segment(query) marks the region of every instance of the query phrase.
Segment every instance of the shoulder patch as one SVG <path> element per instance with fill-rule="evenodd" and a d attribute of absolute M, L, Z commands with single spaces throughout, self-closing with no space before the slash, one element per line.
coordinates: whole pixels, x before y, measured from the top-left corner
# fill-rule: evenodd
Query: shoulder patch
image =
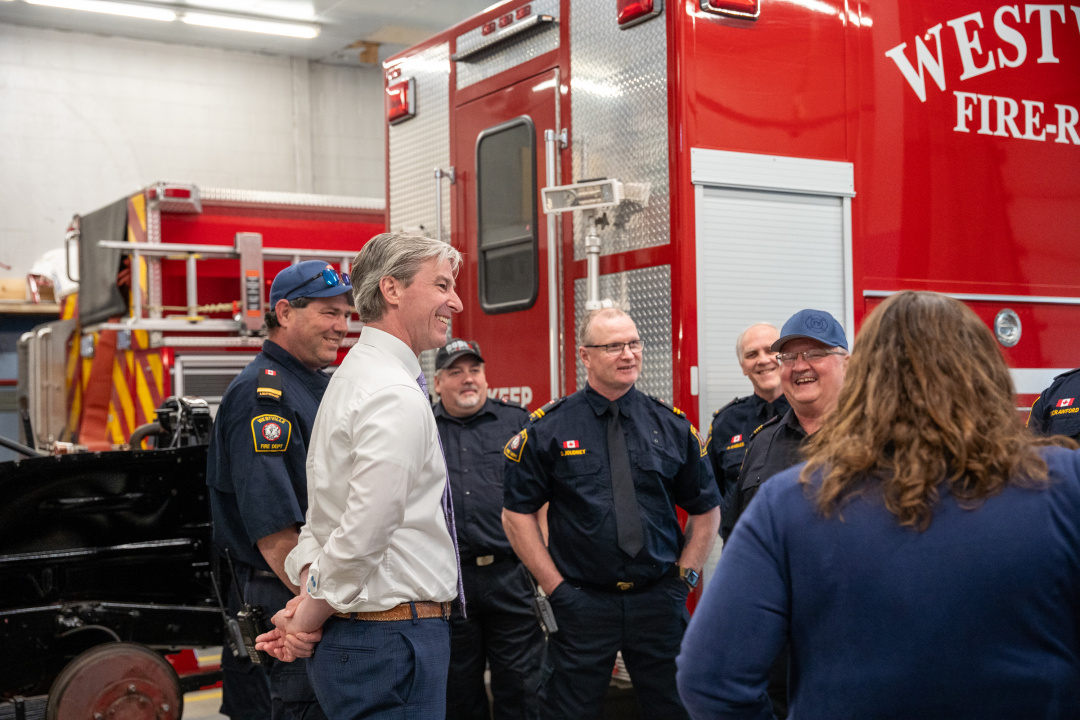
<path fill-rule="evenodd" d="M 700 448 L 700 456 L 703 457 L 707 456 L 708 440 L 704 439 L 698 430 L 691 424 L 690 428 L 691 432 L 697 440 Z M 711 431 L 710 433 L 710 440 L 711 438 Z"/>
<path fill-rule="evenodd" d="M 270 452 L 286 452 L 291 436 L 291 422 L 278 415 L 270 414 L 265 414 L 254 417 L 251 423 L 255 452 L 263 453 Z"/>
<path fill-rule="evenodd" d="M 529 422 L 535 422 L 549 413 L 566 399 L 565 397 L 556 398 L 530 414 L 528 418 Z"/>
<path fill-rule="evenodd" d="M 520 462 L 523 449 L 528 439 L 528 429 L 523 429 L 512 437 L 506 444 L 503 453 L 507 458 L 515 462 Z"/>
<path fill-rule="evenodd" d="M 266 398 L 280 401 L 282 394 L 282 385 L 280 376 L 276 370 L 265 368 L 259 372 L 259 381 L 256 393 L 257 397 L 262 398 Z"/>

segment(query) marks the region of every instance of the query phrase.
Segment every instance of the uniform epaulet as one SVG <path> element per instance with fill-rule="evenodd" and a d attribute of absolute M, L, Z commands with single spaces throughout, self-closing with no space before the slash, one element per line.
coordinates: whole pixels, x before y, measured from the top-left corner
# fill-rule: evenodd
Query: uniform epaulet
<path fill-rule="evenodd" d="M 282 385 L 280 376 L 277 371 L 269 368 L 263 368 L 259 374 L 259 381 L 256 393 L 257 397 L 271 399 L 280 402 L 282 394 Z"/>
<path fill-rule="evenodd" d="M 758 434 L 761 430 L 767 427 L 777 423 L 782 419 L 783 415 L 776 415 L 760 425 L 751 433 L 750 437 L 752 438 Z"/>
<path fill-rule="evenodd" d="M 679 409 L 673 405 L 653 396 L 643 393 L 655 402 L 666 408 L 676 415 L 688 421 L 689 419 L 685 412 Z M 707 452 L 707 441 L 700 434 L 690 421 L 690 429 L 697 440 L 700 448 L 700 453 L 703 458 Z"/>
<path fill-rule="evenodd" d="M 732 400 L 731 401 L 714 412 L 712 416 L 713 418 L 717 417 L 720 413 L 729 408 L 736 405 L 746 401 L 750 396 L 743 396 L 741 397 L 737 397 Z"/>
<path fill-rule="evenodd" d="M 687 418 L 686 413 L 669 403 L 656 397 L 643 392 L 642 394 L 669 410 L 679 417 Z"/>
<path fill-rule="evenodd" d="M 1056 381 L 1060 379 L 1074 374 L 1080 372 L 1080 367 L 1072 369 L 1055 376 L 1054 380 Z"/>
<path fill-rule="evenodd" d="M 548 414 L 562 403 L 567 398 L 565 397 L 556 398 L 530 414 L 528 418 L 528 422 L 535 422 L 541 418 Z"/>

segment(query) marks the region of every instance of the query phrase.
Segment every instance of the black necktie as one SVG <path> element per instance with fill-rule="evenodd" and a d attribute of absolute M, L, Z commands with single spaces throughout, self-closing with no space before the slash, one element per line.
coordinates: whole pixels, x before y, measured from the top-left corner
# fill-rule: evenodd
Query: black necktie
<path fill-rule="evenodd" d="M 611 401 L 608 410 L 607 437 L 618 546 L 631 557 L 635 557 L 644 545 L 643 532 L 639 508 L 632 476 L 629 457 L 617 402 Z"/>

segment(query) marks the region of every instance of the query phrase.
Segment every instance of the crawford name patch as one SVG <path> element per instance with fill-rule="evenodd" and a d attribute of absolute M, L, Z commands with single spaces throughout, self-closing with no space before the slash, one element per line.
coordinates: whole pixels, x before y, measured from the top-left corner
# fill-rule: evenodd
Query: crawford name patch
<path fill-rule="evenodd" d="M 255 417 L 252 421 L 252 430 L 255 448 L 255 452 L 283 452 L 287 449 L 291 434 L 291 422 L 277 415 L 266 414 Z"/>

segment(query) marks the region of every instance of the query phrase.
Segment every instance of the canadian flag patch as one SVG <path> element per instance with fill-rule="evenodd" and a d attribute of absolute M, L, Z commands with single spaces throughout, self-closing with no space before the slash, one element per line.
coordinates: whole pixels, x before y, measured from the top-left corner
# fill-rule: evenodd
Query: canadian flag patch
<path fill-rule="evenodd" d="M 1073 405 L 1075 398 L 1063 398 L 1058 400 L 1056 407 L 1060 408 L 1069 407 Z"/>
<path fill-rule="evenodd" d="M 270 369 L 266 369 L 265 368 L 264 373 L 269 376 L 274 376 L 277 374 L 275 370 Z"/>
<path fill-rule="evenodd" d="M 562 449 L 576 449 L 580 446 L 577 440 L 567 440 L 562 443 Z"/>
<path fill-rule="evenodd" d="M 743 441 L 743 437 L 741 433 L 732 437 L 730 443 L 731 444 L 737 443 Z"/>

